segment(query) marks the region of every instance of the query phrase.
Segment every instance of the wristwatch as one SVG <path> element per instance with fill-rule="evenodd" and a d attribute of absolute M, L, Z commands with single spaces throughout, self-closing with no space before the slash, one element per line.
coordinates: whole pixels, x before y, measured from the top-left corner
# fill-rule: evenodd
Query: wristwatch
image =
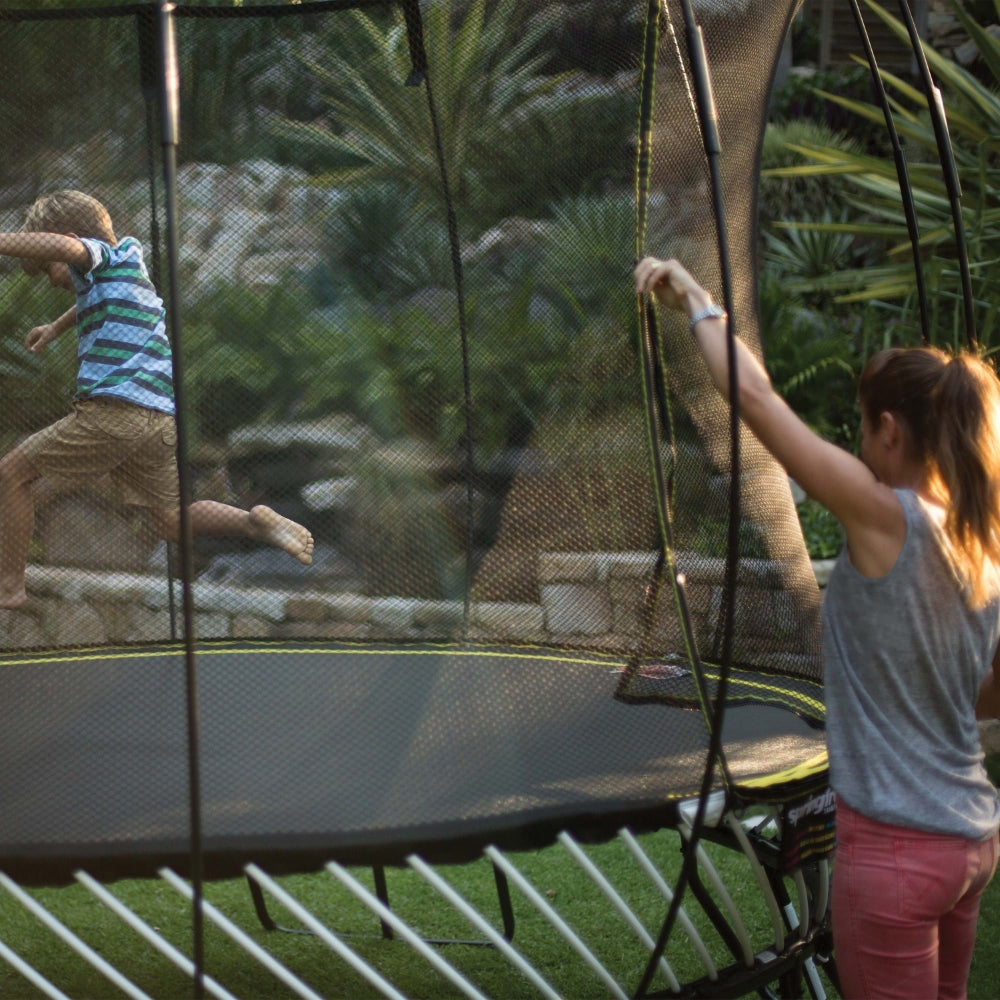
<path fill-rule="evenodd" d="M 713 303 L 706 306 L 691 317 L 689 323 L 689 329 L 693 335 L 697 323 L 708 318 L 727 318 L 727 312 L 722 306 Z"/>

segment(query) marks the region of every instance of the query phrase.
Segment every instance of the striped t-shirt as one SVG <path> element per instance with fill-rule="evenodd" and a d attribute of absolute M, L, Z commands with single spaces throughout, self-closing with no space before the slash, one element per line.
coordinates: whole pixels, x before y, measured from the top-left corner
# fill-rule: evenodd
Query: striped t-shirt
<path fill-rule="evenodd" d="M 166 334 L 163 304 L 146 272 L 140 242 L 127 236 L 115 247 L 97 239 L 81 238 L 91 257 L 91 266 L 86 272 L 71 266 L 70 272 L 76 293 L 76 315 L 79 368 L 76 387 L 76 399 L 97 396 L 115 396 L 142 406 L 171 414 L 175 413 L 170 345 Z"/>

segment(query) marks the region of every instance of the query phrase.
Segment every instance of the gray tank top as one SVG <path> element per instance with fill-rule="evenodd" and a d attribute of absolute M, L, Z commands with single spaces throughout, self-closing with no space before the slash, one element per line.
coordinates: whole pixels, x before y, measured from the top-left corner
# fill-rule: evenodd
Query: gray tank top
<path fill-rule="evenodd" d="M 875 579 L 863 577 L 851 564 L 845 547 L 828 582 L 823 609 L 824 678 L 828 725 L 827 737 L 833 789 L 854 809 L 876 821 L 931 832 L 981 839 L 994 834 L 1000 821 L 997 793 L 985 773 L 974 708 L 977 693 L 1000 637 L 1000 601 L 995 600 L 979 611 L 969 611 L 939 546 L 936 529 L 918 497 L 910 490 L 895 490 L 905 510 L 907 534 L 902 550 L 890 573 Z"/>

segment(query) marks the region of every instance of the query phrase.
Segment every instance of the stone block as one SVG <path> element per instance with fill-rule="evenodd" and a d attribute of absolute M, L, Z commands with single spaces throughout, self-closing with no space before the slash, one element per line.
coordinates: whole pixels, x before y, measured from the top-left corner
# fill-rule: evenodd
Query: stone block
<path fill-rule="evenodd" d="M 249 639 L 266 638 L 270 636 L 272 627 L 271 623 L 266 619 L 251 615 L 238 614 L 233 617 L 231 624 L 231 634 L 233 639 Z"/>
<path fill-rule="evenodd" d="M 413 611 L 413 621 L 415 625 L 431 634 L 451 634 L 462 626 L 464 619 L 464 604 L 460 601 L 438 601 L 424 600 L 417 603 Z"/>
<path fill-rule="evenodd" d="M 545 617 L 541 605 L 523 603 L 483 602 L 472 605 L 470 612 L 473 624 L 477 630 L 477 635 L 483 638 L 518 641 L 522 642 L 539 641 L 545 637 Z"/>
<path fill-rule="evenodd" d="M 287 595 L 282 592 L 261 588 L 238 588 L 222 584 L 196 582 L 192 587 L 194 603 L 198 611 L 207 612 L 219 612 L 231 615 L 238 612 L 254 614 L 277 621 L 284 619 L 286 612 Z"/>
<path fill-rule="evenodd" d="M 328 640 L 360 641 L 373 638 L 372 627 L 366 623 L 327 620 L 319 623 L 288 621 L 271 626 L 270 634 L 271 638 L 320 642 Z"/>
<path fill-rule="evenodd" d="M 612 608 L 613 628 L 616 633 L 624 635 L 635 634 L 640 626 L 640 615 L 645 587 L 643 581 L 630 577 L 612 577 L 608 584 L 608 592 Z"/>
<path fill-rule="evenodd" d="M 606 553 L 606 559 L 607 575 L 610 579 L 631 578 L 646 580 L 652 575 L 656 564 L 657 553 L 650 551 L 624 551 L 626 552 Z"/>
<path fill-rule="evenodd" d="M 381 630 L 387 630 L 391 634 L 398 633 L 414 627 L 414 614 L 418 603 L 415 599 L 389 597 L 373 600 L 370 618 L 372 625 Z"/>
<path fill-rule="evenodd" d="M 2 609 L 0 613 L 0 649 L 26 649 L 44 646 L 46 641 L 40 622 L 34 614 L 20 610 Z"/>
<path fill-rule="evenodd" d="M 332 595 L 327 599 L 330 615 L 334 619 L 348 623 L 365 624 L 371 621 L 374 599 L 351 593 L 342 594 Z"/>
<path fill-rule="evenodd" d="M 93 600 L 91 603 L 103 623 L 107 640 L 112 643 L 122 643 L 132 641 L 134 630 L 134 621 L 136 608 L 134 604 L 122 601 Z"/>
<path fill-rule="evenodd" d="M 329 602 L 321 598 L 311 597 L 290 597 L 285 606 L 286 617 L 290 620 L 308 622 L 317 622 L 325 620 L 329 616 L 330 608 Z"/>
<path fill-rule="evenodd" d="M 826 586 L 836 561 L 835 559 L 828 559 L 824 560 L 815 560 L 811 563 L 818 586 L 822 588 Z"/>
<path fill-rule="evenodd" d="M 57 606 L 49 605 L 46 610 L 43 624 L 44 632 L 54 646 L 83 645 L 104 645 L 108 640 L 104 625 L 97 611 L 85 601 Z"/>
<path fill-rule="evenodd" d="M 980 740 L 983 751 L 987 754 L 1000 753 L 1000 720 L 994 720 L 981 720 L 979 724 Z"/>
<path fill-rule="evenodd" d="M 222 639 L 231 637 L 231 617 L 222 613 L 195 613 L 195 636 L 199 639 Z"/>
<path fill-rule="evenodd" d="M 596 553 L 544 553 L 538 557 L 538 576 L 540 584 L 597 581 L 600 577 L 600 562 Z"/>
<path fill-rule="evenodd" d="M 171 625 L 169 611 L 165 609 L 157 610 L 142 606 L 137 606 L 134 611 L 132 640 L 140 642 L 163 642 L 171 639 Z M 182 635 L 183 626 L 178 617 L 177 626 L 177 632 L 178 636 Z"/>
<path fill-rule="evenodd" d="M 597 635 L 610 631 L 613 621 L 613 609 L 607 587 L 602 585 L 562 584 L 550 584 L 541 586 L 541 601 L 545 616 L 546 630 L 552 634 L 578 634 Z"/>

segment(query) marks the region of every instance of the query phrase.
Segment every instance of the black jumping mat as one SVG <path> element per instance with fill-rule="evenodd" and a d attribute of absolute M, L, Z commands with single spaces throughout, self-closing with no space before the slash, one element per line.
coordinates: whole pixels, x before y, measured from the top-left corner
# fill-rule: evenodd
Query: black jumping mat
<path fill-rule="evenodd" d="M 234 876 L 249 859 L 281 872 L 311 870 L 332 857 L 346 864 L 399 863 L 414 850 L 437 863 L 468 861 L 490 842 L 507 849 L 540 847 L 565 828 L 585 840 L 603 839 L 625 824 L 641 829 L 672 824 L 677 802 L 699 793 L 709 740 L 701 712 L 661 703 L 624 704 L 613 697 L 623 663 L 612 656 L 532 647 L 493 648 L 228 643 L 200 646 L 196 654 L 199 762 L 205 876 Z M 25 654 L 0 661 L 0 735 L 4 764 L 0 776 L 0 869 L 27 883 L 62 883 L 80 866 L 106 879 L 151 874 L 164 863 L 186 869 L 191 845 L 187 675 L 181 646 Z M 737 780 L 751 780 L 801 763 L 823 750 L 823 732 L 789 711 L 762 704 L 740 704 L 726 713 L 725 740 L 729 769 Z"/>

